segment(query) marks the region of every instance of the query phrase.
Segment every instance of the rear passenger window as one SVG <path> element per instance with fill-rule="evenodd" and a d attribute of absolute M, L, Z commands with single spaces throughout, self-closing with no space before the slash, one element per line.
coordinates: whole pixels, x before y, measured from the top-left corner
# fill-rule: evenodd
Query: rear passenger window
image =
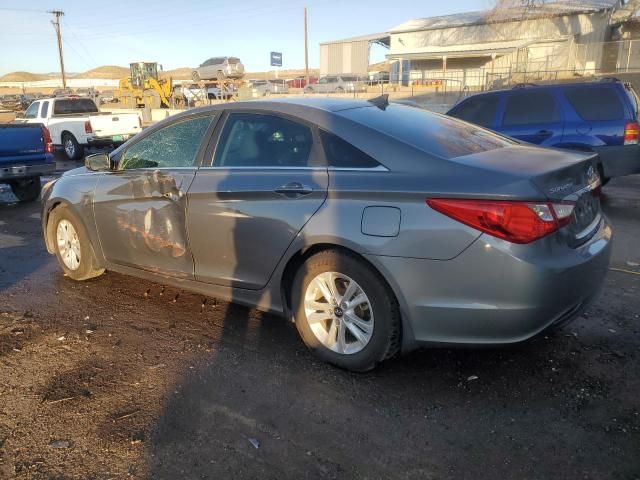
<path fill-rule="evenodd" d="M 614 90 L 603 86 L 604 87 L 590 87 L 584 88 L 580 87 L 567 89 L 565 92 L 565 96 L 576 112 L 584 121 L 596 121 L 619 120 L 624 119 L 624 108 L 618 96 Z"/>
<path fill-rule="evenodd" d="M 216 150 L 214 164 L 223 167 L 285 167 L 292 168 L 309 166 L 313 141 L 313 137 L 310 128 L 304 125 L 278 116 L 248 113 L 234 113 L 229 115 L 223 130 Z"/>
<path fill-rule="evenodd" d="M 40 115 L 41 118 L 46 118 L 47 116 L 48 111 L 49 103 L 48 101 L 44 101 L 42 104 Z"/>
<path fill-rule="evenodd" d="M 507 99 L 503 122 L 503 126 L 514 126 L 530 124 L 552 123 L 560 121 L 560 114 L 554 98 L 550 93 L 541 91 L 518 93 L 510 95 Z"/>
<path fill-rule="evenodd" d="M 339 168 L 375 168 L 381 165 L 376 160 L 341 138 L 333 134 L 321 130 L 320 135 L 327 160 L 330 167 Z"/>
<path fill-rule="evenodd" d="M 486 96 L 471 97 L 453 109 L 448 115 L 485 127 L 492 127 L 494 120 L 499 99 L 496 95 Z"/>

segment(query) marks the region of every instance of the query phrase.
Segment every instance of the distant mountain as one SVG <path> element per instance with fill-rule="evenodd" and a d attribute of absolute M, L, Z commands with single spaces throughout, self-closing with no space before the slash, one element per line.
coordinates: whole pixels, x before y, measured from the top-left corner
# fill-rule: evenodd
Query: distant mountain
<path fill-rule="evenodd" d="M 101 66 L 82 73 L 80 73 L 73 75 L 74 78 L 93 79 L 118 79 L 129 76 L 129 68 L 125 67 L 117 66 Z"/>
<path fill-rule="evenodd" d="M 0 81 L 9 82 L 27 82 L 32 81 L 47 80 L 51 78 L 51 77 L 45 74 L 36 74 L 28 72 L 20 71 L 16 71 L 18 72 L 13 72 L 0 76 Z"/>

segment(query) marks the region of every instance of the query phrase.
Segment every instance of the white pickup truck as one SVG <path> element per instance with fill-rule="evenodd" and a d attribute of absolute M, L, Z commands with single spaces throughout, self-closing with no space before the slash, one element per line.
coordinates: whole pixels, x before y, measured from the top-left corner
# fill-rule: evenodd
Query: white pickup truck
<path fill-rule="evenodd" d="M 100 111 L 92 99 L 79 97 L 59 97 L 38 100 L 32 103 L 25 112 L 23 118 L 16 121 L 24 123 L 40 123 L 49 129 L 54 146 L 63 148 L 69 159 L 79 159 L 83 157 L 85 147 L 98 147 L 121 144 L 142 130 L 140 118 L 137 113 L 122 113 L 114 114 Z"/>

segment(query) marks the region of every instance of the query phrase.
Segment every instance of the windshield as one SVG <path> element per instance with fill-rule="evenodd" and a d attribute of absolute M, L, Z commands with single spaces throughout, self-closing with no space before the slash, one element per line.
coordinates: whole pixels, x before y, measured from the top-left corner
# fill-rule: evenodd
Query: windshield
<path fill-rule="evenodd" d="M 92 100 L 84 98 L 79 98 L 77 99 L 68 99 L 56 100 L 54 104 L 54 114 L 59 115 L 81 113 L 98 113 L 98 108 Z"/>
<path fill-rule="evenodd" d="M 504 137 L 477 126 L 421 109 L 402 105 L 392 104 L 383 109 L 375 107 L 355 108 L 339 112 L 340 115 L 379 131 L 431 154 L 442 158 L 449 159 L 509 146 L 517 143 Z"/>
<path fill-rule="evenodd" d="M 240 60 L 237 58 L 233 57 L 229 57 L 227 60 L 229 64 L 236 64 L 240 63 Z"/>

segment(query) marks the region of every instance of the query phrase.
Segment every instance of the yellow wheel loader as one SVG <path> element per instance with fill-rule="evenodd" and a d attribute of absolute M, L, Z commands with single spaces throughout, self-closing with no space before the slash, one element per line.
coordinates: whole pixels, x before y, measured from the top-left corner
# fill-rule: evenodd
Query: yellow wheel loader
<path fill-rule="evenodd" d="M 126 108 L 137 108 L 141 107 L 156 108 L 182 108 L 185 103 L 185 97 L 180 93 L 174 92 L 171 78 L 167 79 L 160 79 L 158 75 L 158 66 L 157 62 L 136 62 L 130 64 L 130 77 L 122 78 L 119 82 L 119 88 L 115 93 L 119 103 Z"/>

